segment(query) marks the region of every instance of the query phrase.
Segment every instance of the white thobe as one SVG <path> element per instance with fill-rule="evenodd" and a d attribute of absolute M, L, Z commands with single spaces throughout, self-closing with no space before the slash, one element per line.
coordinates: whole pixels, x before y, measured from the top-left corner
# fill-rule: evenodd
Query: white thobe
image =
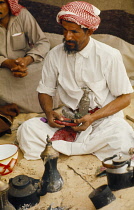
<path fill-rule="evenodd" d="M 117 50 L 109 46 L 90 38 L 88 45 L 81 51 L 74 55 L 72 54 L 68 55 L 63 48 L 63 44 L 57 46 L 50 51 L 46 57 L 43 68 L 42 79 L 39 84 L 37 91 L 41 93 L 45 93 L 52 96 L 55 96 L 57 90 L 59 94 L 61 101 L 67 106 L 73 109 L 76 109 L 83 94 L 81 87 L 88 86 L 91 90 L 89 94 L 90 102 L 90 109 L 94 109 L 97 105 L 100 109 L 120 95 L 134 92 L 127 76 L 120 52 Z M 121 111 L 116 114 L 96 121 L 84 131 L 79 134 L 74 142 L 66 142 L 62 140 L 54 141 L 53 143 L 53 147 L 60 152 L 67 155 L 94 154 L 101 160 L 118 152 L 127 153 L 130 147 L 134 147 L 134 134 L 133 130 L 123 118 L 122 111 Z M 46 144 L 46 138 L 48 134 L 51 138 L 57 129 L 58 128 L 51 128 L 48 124 L 44 123 L 37 117 L 27 121 L 20 126 L 17 136 L 20 147 L 24 153 L 24 157 L 27 159 L 38 159 Z"/>
<path fill-rule="evenodd" d="M 120 95 L 129 93 L 134 92 L 127 76 L 125 67 L 123 63 L 121 55 L 119 51 L 103 43 L 97 41 L 92 38 L 90 38 L 88 45 L 81 51 L 73 55 L 69 55 L 64 51 L 63 44 L 59 45 L 51 50 L 46 58 L 44 63 L 42 75 L 42 79 L 39 84 L 37 91 L 41 93 L 45 93 L 49 95 L 54 96 L 57 89 L 58 90 L 61 100 L 64 104 L 75 110 L 83 94 L 81 87 L 88 86 L 92 90 L 89 95 L 90 100 L 91 102 L 90 106 L 93 110 L 97 105 L 100 108 L 104 106 L 113 100 Z"/>

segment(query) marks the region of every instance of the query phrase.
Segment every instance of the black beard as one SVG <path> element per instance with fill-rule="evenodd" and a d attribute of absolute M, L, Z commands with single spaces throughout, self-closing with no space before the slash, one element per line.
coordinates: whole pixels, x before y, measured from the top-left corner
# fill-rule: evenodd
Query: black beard
<path fill-rule="evenodd" d="M 66 41 L 64 37 L 63 41 L 64 45 L 64 49 L 67 54 L 74 54 L 78 52 L 79 50 L 78 49 L 78 45 L 76 41 L 73 41 L 69 40 L 71 41 Z M 71 46 L 66 43 L 74 43 L 75 45 L 73 49 L 70 47 Z"/>

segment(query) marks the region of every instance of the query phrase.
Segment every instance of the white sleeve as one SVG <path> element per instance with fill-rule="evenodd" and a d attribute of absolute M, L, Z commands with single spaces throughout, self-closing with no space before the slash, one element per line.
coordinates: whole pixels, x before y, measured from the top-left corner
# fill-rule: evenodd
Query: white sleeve
<path fill-rule="evenodd" d="M 57 81 L 58 73 L 56 65 L 54 61 L 55 60 L 52 52 L 50 51 L 47 55 L 44 61 L 44 63 L 42 71 L 42 79 L 41 79 L 37 88 L 37 91 L 40 93 L 45 93 L 51 96 L 55 96 L 56 92 L 57 85 Z"/>
<path fill-rule="evenodd" d="M 123 61 L 122 57 L 119 51 L 117 50 L 115 54 L 112 56 L 113 57 L 106 62 L 108 62 L 107 67 L 105 71 L 105 75 L 107 82 L 107 84 L 110 90 L 112 95 L 116 97 L 121 95 L 124 94 L 128 94 L 133 92 L 133 89 L 129 79 L 127 75 L 125 67 Z"/>

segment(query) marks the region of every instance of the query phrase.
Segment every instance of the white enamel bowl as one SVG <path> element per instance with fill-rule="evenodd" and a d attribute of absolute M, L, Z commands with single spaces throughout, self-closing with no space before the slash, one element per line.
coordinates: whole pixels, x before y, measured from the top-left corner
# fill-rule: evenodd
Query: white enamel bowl
<path fill-rule="evenodd" d="M 6 175 L 12 172 L 15 165 L 17 161 L 18 155 L 18 147 L 16 145 L 12 144 L 3 144 L 1 145 L 0 146 L 0 175 Z"/>

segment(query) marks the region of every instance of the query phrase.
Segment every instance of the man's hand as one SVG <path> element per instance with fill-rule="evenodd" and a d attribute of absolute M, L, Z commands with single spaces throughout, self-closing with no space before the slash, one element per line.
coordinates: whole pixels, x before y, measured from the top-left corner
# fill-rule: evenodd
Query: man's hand
<path fill-rule="evenodd" d="M 52 128 L 57 128 L 55 127 L 60 128 L 66 127 L 64 125 L 60 125 L 56 123 L 55 122 L 56 118 L 57 119 L 62 121 L 64 119 L 60 116 L 62 115 L 60 115 L 56 112 L 54 111 L 50 111 L 52 112 L 46 113 L 46 114 L 49 126 L 54 127 Z"/>
<path fill-rule="evenodd" d="M 15 60 L 15 64 L 11 69 L 11 73 L 12 71 L 13 76 L 18 77 L 24 77 L 28 74 L 27 70 L 27 66 L 25 62 L 23 61 L 25 61 L 24 58 L 19 58 Z"/>
<path fill-rule="evenodd" d="M 17 105 L 13 103 L 11 104 L 7 104 L 2 106 L 1 104 L 0 109 L 0 113 L 5 115 L 9 115 L 13 117 L 17 116 L 19 113 L 19 109 Z"/>
<path fill-rule="evenodd" d="M 131 94 L 124 94 L 119 96 L 114 100 L 112 101 L 108 104 L 102 108 L 98 109 L 97 111 L 90 115 L 90 114 L 85 115 L 85 116 L 80 119 L 78 119 L 74 120 L 75 123 L 79 123 L 81 125 L 74 127 L 73 128 L 72 126 L 73 130 L 78 131 L 83 131 L 87 129 L 94 121 L 107 117 L 116 113 L 120 111 L 121 110 L 122 110 L 130 104 L 131 100 Z"/>
<path fill-rule="evenodd" d="M 39 93 L 38 95 L 40 104 L 42 109 L 46 115 L 48 122 L 49 126 L 53 127 L 54 128 L 62 128 L 66 126 L 58 124 L 54 121 L 57 119 L 62 121 L 63 120 L 64 120 L 60 114 L 59 114 L 55 111 L 53 111 L 53 101 L 52 96 L 48 95 L 49 94 Z"/>
<path fill-rule="evenodd" d="M 28 56 L 21 58 L 16 59 L 15 62 L 15 63 L 23 69 L 23 68 L 27 69 L 25 68 L 34 61 L 32 57 L 28 55 Z"/>
<path fill-rule="evenodd" d="M 77 126 L 73 126 L 72 129 L 75 131 L 85 131 L 93 122 L 92 116 L 89 114 L 88 114 L 83 117 L 79 119 L 75 119 L 74 122 L 80 125 Z"/>
<path fill-rule="evenodd" d="M 11 71 L 13 75 L 13 76 L 18 77 L 24 77 L 28 74 L 27 70 L 27 66 L 31 63 L 33 62 L 33 58 L 31 56 L 27 56 L 23 58 L 19 58 L 15 60 L 16 59 L 8 59 L 3 62 L 1 66 L 4 67 L 9 68 Z"/>

